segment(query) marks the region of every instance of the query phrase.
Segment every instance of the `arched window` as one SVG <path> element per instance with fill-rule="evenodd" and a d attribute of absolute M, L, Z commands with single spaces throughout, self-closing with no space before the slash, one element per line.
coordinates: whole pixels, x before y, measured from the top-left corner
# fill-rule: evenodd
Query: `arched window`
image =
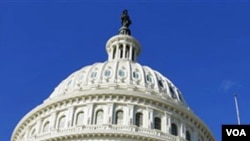
<path fill-rule="evenodd" d="M 123 122 L 123 117 L 124 119 L 123 113 L 124 112 L 120 110 L 116 112 L 116 115 L 115 124 L 122 124 Z"/>
<path fill-rule="evenodd" d="M 177 136 L 178 134 L 178 129 L 176 124 L 172 123 L 171 126 L 171 134 Z"/>
<path fill-rule="evenodd" d="M 103 114 L 103 110 L 98 110 L 96 113 L 95 125 L 96 124 L 102 124 L 103 122 L 103 116 L 104 118 Z"/>
<path fill-rule="evenodd" d="M 61 128 L 64 128 L 66 123 L 66 117 L 65 116 L 61 116 L 59 119 L 58 126 L 59 130 Z"/>
<path fill-rule="evenodd" d="M 107 77 L 109 77 L 111 74 L 111 70 L 110 69 L 106 69 L 104 72 L 104 76 Z"/>
<path fill-rule="evenodd" d="M 48 120 L 43 126 L 43 130 L 41 131 L 46 132 L 49 130 L 49 126 L 50 122 Z"/>
<path fill-rule="evenodd" d="M 191 141 L 191 135 L 189 131 L 187 129 L 186 134 L 186 139 L 187 141 Z"/>
<path fill-rule="evenodd" d="M 148 74 L 147 76 L 146 74 L 146 78 L 147 82 L 152 83 L 153 81 L 152 80 L 152 76 Z"/>
<path fill-rule="evenodd" d="M 141 127 L 143 124 L 143 114 L 141 113 L 136 113 L 136 115 L 135 119 L 136 117 L 135 121 L 135 125 L 139 127 Z"/>
<path fill-rule="evenodd" d="M 140 76 L 139 72 L 136 71 L 132 73 L 134 74 L 132 75 L 134 79 L 139 79 Z"/>
<path fill-rule="evenodd" d="M 82 112 L 77 113 L 76 120 L 76 125 L 82 125 L 84 120 L 84 112 L 80 111 Z"/>
<path fill-rule="evenodd" d="M 159 83 L 160 88 L 164 88 L 163 81 L 164 80 L 158 80 L 158 85 Z"/>
<path fill-rule="evenodd" d="M 161 119 L 159 117 L 155 117 L 154 120 L 154 128 L 160 130 L 161 130 Z"/>
<path fill-rule="evenodd" d="M 33 128 L 30 133 L 30 136 L 33 136 L 35 134 L 36 130 L 37 129 Z"/>
<path fill-rule="evenodd" d="M 121 77 L 125 77 L 125 71 L 122 69 L 121 68 L 118 72 L 119 76 Z"/>
<path fill-rule="evenodd" d="M 95 78 L 97 76 L 97 72 L 95 71 L 91 73 L 91 78 Z"/>

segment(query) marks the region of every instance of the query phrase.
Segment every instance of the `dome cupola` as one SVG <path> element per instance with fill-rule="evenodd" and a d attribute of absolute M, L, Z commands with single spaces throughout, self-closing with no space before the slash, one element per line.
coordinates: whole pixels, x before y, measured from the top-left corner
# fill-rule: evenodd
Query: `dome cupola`
<path fill-rule="evenodd" d="M 122 14 L 121 19 L 122 26 L 119 31 L 119 34 L 113 37 L 107 41 L 106 45 L 106 49 L 109 56 L 108 60 L 110 61 L 115 60 L 125 60 L 136 61 L 138 56 L 140 52 L 140 45 L 138 41 L 134 38 L 131 36 L 131 32 L 129 28 L 130 24 L 132 23 L 128 14 L 128 10 L 124 10 Z"/>

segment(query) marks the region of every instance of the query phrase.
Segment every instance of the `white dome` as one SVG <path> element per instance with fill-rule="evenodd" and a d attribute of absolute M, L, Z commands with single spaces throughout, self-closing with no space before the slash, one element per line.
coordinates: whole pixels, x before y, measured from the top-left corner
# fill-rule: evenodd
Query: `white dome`
<path fill-rule="evenodd" d="M 94 90 L 109 90 L 108 93 L 116 93 L 115 90 L 122 91 L 125 93 L 129 92 L 128 90 L 141 92 L 145 93 L 145 96 L 149 95 L 153 95 L 163 99 L 169 100 L 186 106 L 185 102 L 180 91 L 170 80 L 165 77 L 160 73 L 146 66 L 142 66 L 138 63 L 128 60 L 114 60 L 112 61 L 108 61 L 101 63 L 96 63 L 92 65 L 84 67 L 81 69 L 73 73 L 67 78 L 60 83 L 55 89 L 47 100 L 55 99 L 56 98 L 78 92 L 78 94 L 83 94 L 78 91 L 84 92 Z"/>
<path fill-rule="evenodd" d="M 120 34 L 109 39 L 106 45 L 106 50 L 108 54 L 108 60 L 102 63 L 96 63 L 92 65 L 84 67 L 73 73 L 59 84 L 48 98 L 41 104 L 36 107 L 23 117 L 14 130 L 11 141 L 80 141 L 178 141 L 194 141 L 198 140 L 203 141 L 211 141 L 213 137 L 212 133 L 207 127 L 189 108 L 186 104 L 179 89 L 168 79 L 158 72 L 149 67 L 141 65 L 135 61 L 140 52 L 140 45 L 138 41 L 130 35 L 130 31 L 128 28 L 129 23 L 125 23 L 120 30 Z M 127 14 L 126 10 L 123 14 Z"/>

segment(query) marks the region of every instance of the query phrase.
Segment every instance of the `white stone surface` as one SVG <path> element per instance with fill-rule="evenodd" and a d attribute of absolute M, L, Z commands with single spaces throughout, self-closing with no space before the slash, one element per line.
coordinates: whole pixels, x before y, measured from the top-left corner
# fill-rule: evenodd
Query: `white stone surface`
<path fill-rule="evenodd" d="M 106 47 L 109 56 L 107 61 L 102 63 L 97 63 L 83 68 L 73 73 L 59 84 L 48 98 L 40 105 L 35 108 L 22 118 L 14 130 L 11 141 L 146 141 L 184 141 L 189 140 L 186 135 L 190 135 L 190 141 L 211 141 L 213 137 L 212 133 L 207 127 L 190 109 L 186 103 L 179 89 L 167 78 L 160 73 L 146 66 L 142 66 L 135 61 L 140 52 L 140 46 L 138 41 L 131 36 L 125 35 L 116 35 L 107 42 Z M 176 130 L 173 129 L 176 125 Z"/>

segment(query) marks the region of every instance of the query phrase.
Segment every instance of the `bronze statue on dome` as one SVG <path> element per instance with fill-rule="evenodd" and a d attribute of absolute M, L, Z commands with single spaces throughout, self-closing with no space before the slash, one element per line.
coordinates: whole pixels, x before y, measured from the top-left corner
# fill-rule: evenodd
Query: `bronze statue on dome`
<path fill-rule="evenodd" d="M 121 17 L 122 25 L 123 26 L 128 28 L 131 23 L 131 21 L 128 15 L 128 11 L 126 10 L 124 10 Z"/>
<path fill-rule="evenodd" d="M 119 35 L 120 34 L 130 35 L 131 33 L 129 27 L 131 24 L 132 23 L 128 14 L 128 11 L 127 10 L 123 10 L 121 17 L 121 22 L 122 26 L 119 31 Z"/>

